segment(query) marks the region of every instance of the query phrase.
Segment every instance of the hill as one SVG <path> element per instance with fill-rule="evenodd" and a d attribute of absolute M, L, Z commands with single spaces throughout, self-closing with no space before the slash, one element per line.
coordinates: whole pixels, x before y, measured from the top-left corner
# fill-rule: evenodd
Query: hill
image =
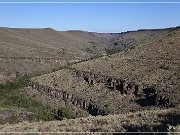
<path fill-rule="evenodd" d="M 92 115 L 99 115 L 116 114 L 129 112 L 133 112 L 150 108 L 163 107 L 172 107 L 177 105 L 180 103 L 179 96 L 180 95 L 179 90 L 179 56 L 178 50 L 180 50 L 179 45 L 179 35 L 180 29 L 176 28 L 170 31 L 164 36 L 153 42 L 145 44 L 140 44 L 130 48 L 122 52 L 115 54 L 79 63 L 73 65 L 67 68 L 48 74 L 32 78 L 27 89 L 24 91 L 35 91 L 38 93 L 42 93 L 51 97 L 51 98 L 61 100 L 66 103 L 66 106 L 71 105 L 79 107 Z"/>
<path fill-rule="evenodd" d="M 75 120 L 71 120 L 34 123 L 25 123 L 29 126 L 20 128 L 24 124 L 14 125 L 7 125 L 1 126 L 2 131 L 11 131 L 11 129 L 17 131 L 98 131 L 162 131 L 167 131 L 178 128 L 179 124 L 179 107 L 180 101 L 179 97 L 180 93 L 179 87 L 180 83 L 179 75 L 180 71 L 180 61 L 179 57 L 180 43 L 180 27 L 172 28 L 154 30 L 145 30 L 133 31 L 122 33 L 99 33 L 79 31 L 71 31 L 61 32 L 50 29 L 12 29 L 2 28 L 1 33 L 4 37 L 0 41 L 3 41 L 1 62 L 1 75 L 3 81 L 12 77 L 17 78 L 24 73 L 33 73 L 38 71 L 42 75 L 23 76 L 26 80 L 19 79 L 14 82 L 9 82 L 4 85 L 0 85 L 2 89 L 2 93 L 0 102 L 2 105 L 11 103 L 13 105 L 27 108 L 27 113 L 30 104 L 34 105 L 35 113 L 39 113 L 40 120 L 53 120 L 51 119 L 61 120 L 65 118 L 76 118 Z M 56 54 L 57 50 L 63 47 L 66 53 Z M 121 124 L 124 117 L 127 119 L 126 125 Z M 19 51 L 22 47 L 28 52 Z M 83 130 L 83 123 L 87 128 Z M 41 127 L 36 130 L 34 126 Z M 50 125 L 54 124 L 54 130 Z M 31 126 L 33 130 L 25 130 L 30 128 Z M 65 63 L 60 63 L 63 59 Z M 46 115 L 48 119 L 42 117 Z M 40 106 L 35 107 L 36 103 Z M 6 77 L 3 76 L 6 71 Z M 102 127 L 104 125 L 110 128 Z M 73 113 L 72 117 L 68 116 Z M 66 125 L 71 125 L 70 128 Z M 74 129 L 77 126 L 78 130 Z M 74 128 L 72 124 L 75 123 Z"/>
<path fill-rule="evenodd" d="M 178 132 L 180 131 L 180 127 L 178 125 L 178 120 L 177 120 L 180 116 L 179 112 L 176 111 L 178 110 L 169 109 L 165 109 L 167 110 L 145 111 L 141 112 L 124 114 L 103 116 L 91 117 L 81 118 L 68 120 L 58 121 L 42 122 L 32 123 L 24 122 L 19 124 L 13 125 L 8 124 L 0 126 L 0 131 L 3 132 L 21 132 L 19 133 L 26 132 L 37 132 L 36 134 L 52 132 L 56 133 L 61 132 L 105 132 L 109 134 L 114 134 L 111 132 Z"/>
<path fill-rule="evenodd" d="M 65 64 L 74 62 L 89 58 L 97 55 L 101 55 L 105 53 L 105 49 L 110 47 L 107 42 L 98 37 L 92 35 L 87 32 L 79 31 L 71 31 L 61 32 L 54 30 L 50 28 L 40 29 L 27 29 L 5 28 L 0 28 L 0 47 L 1 51 L 0 58 L 0 82 L 9 78 L 13 78 L 19 75 L 26 73 L 30 73 L 48 71 L 58 68 L 65 65 Z"/>
<path fill-rule="evenodd" d="M 95 60 L 88 61 L 74 65 L 72 66 L 77 70 L 89 72 L 96 74 L 100 74 L 106 76 L 110 76 L 111 79 L 116 78 L 122 78 L 125 82 L 126 88 L 131 86 L 130 85 L 134 83 L 139 86 L 139 93 L 144 93 L 146 96 L 147 88 L 149 92 L 154 88 L 161 95 L 169 97 L 174 104 L 179 103 L 179 83 L 180 85 L 179 78 L 179 73 L 180 61 L 179 52 L 180 48 L 179 43 L 179 39 L 180 29 L 176 28 L 168 33 L 165 37 L 163 37 L 158 40 L 151 43 L 145 44 L 140 44 L 123 52 L 108 56 L 103 57 Z M 111 82 L 114 80 L 108 80 Z"/>
<path fill-rule="evenodd" d="M 55 69 L 57 69 L 69 63 L 73 63 L 79 61 L 93 57 L 97 57 L 108 54 L 112 54 L 123 50 L 129 47 L 135 46 L 139 44 L 146 44 L 155 41 L 164 36 L 173 29 L 150 30 L 126 32 L 127 33 L 99 33 L 80 31 L 57 31 L 53 29 L 49 28 L 39 29 L 31 29 L 9 28 L 0 28 L 0 47 L 1 51 L 0 58 L 0 84 L 7 80 L 12 79 L 20 75 L 27 73 L 42 72 L 50 72 Z"/>

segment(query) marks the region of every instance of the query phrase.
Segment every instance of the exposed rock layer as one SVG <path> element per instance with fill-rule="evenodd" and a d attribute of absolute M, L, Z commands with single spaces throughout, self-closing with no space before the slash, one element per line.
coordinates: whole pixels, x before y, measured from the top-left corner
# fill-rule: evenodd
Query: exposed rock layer
<path fill-rule="evenodd" d="M 83 80 L 88 84 L 93 86 L 94 84 L 94 87 L 96 83 L 100 83 L 102 84 L 111 91 L 117 91 L 124 95 L 130 95 L 134 93 L 135 97 L 139 98 L 140 94 L 144 93 L 144 100 L 146 104 L 144 106 L 148 105 L 153 106 L 168 107 L 170 104 L 169 98 L 158 93 L 157 92 L 155 88 L 151 87 L 140 86 L 134 82 L 133 81 L 129 81 L 121 78 L 117 78 L 110 76 L 106 76 L 89 72 L 72 69 L 72 76 L 75 76 L 82 79 Z M 109 112 L 106 107 L 103 106 L 91 100 L 92 99 L 89 100 L 73 92 L 67 91 L 62 88 L 57 88 L 50 86 L 43 85 L 36 81 L 31 81 L 30 80 L 29 85 L 32 89 L 35 89 L 55 99 L 61 99 L 66 102 L 69 102 L 78 107 L 86 111 L 90 114 L 94 116 L 99 115 L 105 115 L 109 114 Z M 144 89 L 139 89 L 142 88 Z"/>

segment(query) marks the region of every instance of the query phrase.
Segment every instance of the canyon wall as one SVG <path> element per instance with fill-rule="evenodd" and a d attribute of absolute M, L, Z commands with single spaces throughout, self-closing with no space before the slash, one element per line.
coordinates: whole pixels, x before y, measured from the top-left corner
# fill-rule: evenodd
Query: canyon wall
<path fill-rule="evenodd" d="M 127 94 L 125 95 L 134 94 L 136 96 L 138 96 L 139 90 L 139 85 L 132 81 L 128 81 L 124 79 L 120 78 L 118 78 L 110 76 L 103 76 L 105 75 L 90 73 L 92 72 L 83 71 L 72 69 L 73 71 L 73 75 L 79 77 L 83 78 L 85 82 L 86 82 L 90 85 L 94 85 L 96 83 L 101 83 L 107 88 L 111 90 L 116 90 L 120 92 L 122 94 Z"/>
<path fill-rule="evenodd" d="M 134 82 L 120 78 L 118 78 L 110 76 L 106 76 L 99 74 L 95 74 L 91 72 L 76 70 L 77 69 L 72 69 L 73 71 L 73 75 L 83 78 L 85 82 L 86 82 L 90 85 L 94 85 L 96 83 L 101 83 L 107 88 L 111 90 L 116 90 L 120 92 L 121 94 L 125 94 L 128 95 L 133 94 L 137 97 L 139 97 L 141 93 L 142 94 L 144 95 L 145 104 L 148 105 L 158 106 L 162 107 L 166 107 L 170 106 L 170 100 L 166 95 L 158 93 L 155 87 L 149 86 L 140 86 Z M 139 89 L 142 88 L 141 90 Z"/>
<path fill-rule="evenodd" d="M 102 107 L 102 106 L 95 104 L 92 100 L 88 101 L 85 99 L 79 96 L 75 93 L 70 93 L 61 89 L 54 89 L 48 86 L 46 86 L 42 85 L 37 82 L 29 81 L 28 87 L 29 86 L 34 89 L 38 90 L 38 91 L 43 93 L 51 97 L 51 98 L 62 99 L 66 102 L 69 102 L 76 106 L 81 108 L 82 109 L 86 111 L 90 114 L 94 116 L 99 115 L 107 115 L 108 113 L 109 112 Z"/>
<path fill-rule="evenodd" d="M 75 70 L 76 69 L 71 69 L 72 71 L 72 75 L 77 77 L 84 81 L 89 85 L 95 86 L 95 83 L 100 83 L 102 84 L 111 91 L 118 91 L 122 94 L 127 95 L 134 94 L 136 98 L 137 96 L 138 102 L 136 102 L 143 106 L 151 106 L 168 107 L 170 104 L 169 98 L 165 96 L 158 93 L 155 88 L 151 87 L 144 87 L 140 86 L 134 82 L 125 80 L 121 78 L 117 78 L 110 76 L 106 76 L 98 74 L 99 75 L 90 72 Z M 52 87 L 45 85 L 43 85 L 38 82 L 33 81 L 29 81 L 28 87 L 29 86 L 33 89 L 35 89 L 49 96 L 54 99 L 61 99 L 66 102 L 69 102 L 78 107 L 86 111 L 90 114 L 94 116 L 99 115 L 105 115 L 109 114 L 109 112 L 106 107 L 91 100 L 88 100 L 84 97 L 80 96 L 77 94 L 73 92 L 72 93 L 61 88 L 56 89 Z M 143 97 L 139 98 L 142 93 L 143 93 Z M 141 91 L 140 88 L 144 88 Z"/>

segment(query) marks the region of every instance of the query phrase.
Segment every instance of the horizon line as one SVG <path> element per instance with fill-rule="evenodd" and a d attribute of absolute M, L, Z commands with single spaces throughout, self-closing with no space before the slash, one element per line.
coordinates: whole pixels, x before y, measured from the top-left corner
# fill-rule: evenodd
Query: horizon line
<path fill-rule="evenodd" d="M 0 26 L 0 30 L 1 28 L 10 29 L 50 29 L 60 32 L 64 32 L 75 31 L 79 31 L 91 33 L 110 33 L 114 34 L 112 33 L 116 34 L 119 33 L 132 32 L 136 31 L 151 30 L 149 31 L 153 30 L 157 30 L 170 29 L 180 28 L 180 25 L 175 26 L 161 27 L 156 28 L 158 27 L 154 28 L 142 28 L 127 30 L 115 32 L 108 32 L 92 31 L 80 29 L 72 29 L 62 30 L 57 28 L 49 27 L 14 27 L 4 26 Z"/>
<path fill-rule="evenodd" d="M 64 2 L 66 1 L 62 2 L 54 2 L 56 1 L 52 2 L 54 1 L 50 2 L 44 2 L 46 1 L 42 2 L 44 1 L 40 2 L 34 2 L 36 1 L 32 2 L 34 1 L 22 2 L 19 1 L 15 2 L 7 2 L 3 1 L 5 2 L 0 2 L 0 4 L 180 4 L 180 2 L 172 2 L 174 1 L 170 2 L 171 1 L 167 2 L 149 2 L 151 1 L 147 2 L 139 2 L 141 1 L 133 2 L 124 2 L 126 1 L 122 2 L 112 2 L 114 1 L 110 2 L 99 2 L 101 1 L 97 2 L 99 1 L 95 2 L 96 1 L 92 2 L 77 2 L 79 1 L 75 2 Z"/>

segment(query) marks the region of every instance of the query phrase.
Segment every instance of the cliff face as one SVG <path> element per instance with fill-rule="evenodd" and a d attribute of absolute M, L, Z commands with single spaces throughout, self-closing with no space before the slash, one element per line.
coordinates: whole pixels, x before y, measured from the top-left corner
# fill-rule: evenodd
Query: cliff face
<path fill-rule="evenodd" d="M 179 55 L 180 45 L 179 47 L 180 41 L 180 28 L 170 29 L 169 28 L 170 32 L 166 35 L 157 41 L 153 41 L 153 43 L 149 43 L 144 45 L 140 44 L 133 48 L 130 48 L 126 51 L 112 55 L 100 58 L 95 60 L 87 61 L 83 63 L 75 64 L 71 67 L 81 71 L 91 72 L 95 74 L 102 74 L 107 76 L 111 76 L 115 78 L 121 78 L 126 81 L 124 85 L 126 88 L 129 84 L 130 86 L 129 81 L 138 85 L 139 93 L 144 95 L 143 100 L 137 100 L 140 102 L 146 101 L 147 98 L 152 100 L 158 96 L 158 100 L 153 104 L 165 104 L 161 102 L 166 101 L 173 104 L 179 104 L 180 100 L 178 95 L 180 94 L 179 85 L 179 75 L 180 59 Z M 151 103 L 146 103 L 149 104 Z"/>
<path fill-rule="evenodd" d="M 122 94 L 128 95 L 133 94 L 137 97 L 139 97 L 141 93 L 145 94 L 146 99 L 149 104 L 152 105 L 160 106 L 164 107 L 168 107 L 170 104 L 169 97 L 166 96 L 168 95 L 161 95 L 161 94 L 157 92 L 156 88 L 151 86 L 140 86 L 131 80 L 127 80 L 120 78 L 118 78 L 110 76 L 105 76 L 85 71 L 74 70 L 76 76 L 77 75 L 78 77 L 82 77 L 89 85 L 93 85 L 95 83 L 103 83 L 105 87 L 111 90 L 116 90 L 120 92 Z M 144 89 L 139 90 L 139 87 Z"/>
<path fill-rule="evenodd" d="M 107 76 L 99 74 L 95 74 L 90 72 L 77 70 L 73 69 L 69 69 L 68 71 L 64 70 L 70 74 L 72 78 L 74 78 L 73 82 L 69 80 L 66 82 L 60 82 L 62 83 L 73 83 L 76 85 L 85 85 L 91 88 L 101 85 L 101 90 L 102 92 L 106 90 L 109 93 L 119 93 L 115 95 L 117 100 L 118 100 L 118 94 L 122 98 L 127 98 L 128 96 L 128 100 L 123 102 L 119 100 L 120 104 L 128 105 L 129 103 L 127 102 L 132 102 L 137 105 L 142 106 L 138 109 L 149 106 L 162 107 L 167 107 L 172 106 L 171 102 L 168 96 L 167 95 L 163 95 L 157 92 L 156 88 L 148 86 L 140 86 L 134 82 L 120 78 L 113 77 L 111 76 Z M 79 92 L 80 90 L 73 87 L 64 88 L 61 84 L 54 82 L 55 86 L 52 85 L 47 83 L 44 79 L 49 75 L 46 75 L 42 76 L 40 81 L 38 78 L 31 79 L 33 80 L 29 82 L 28 86 L 39 91 L 41 93 L 45 94 L 54 99 L 60 99 L 67 103 L 70 103 L 86 111 L 90 114 L 94 116 L 99 115 L 103 115 L 112 114 L 119 111 L 121 112 L 121 108 L 115 108 L 113 103 L 111 107 L 107 107 L 105 104 L 106 100 L 107 101 L 106 97 L 104 98 L 100 91 L 99 93 L 97 88 L 96 91 L 95 91 L 97 95 L 100 94 L 101 99 L 101 103 L 95 98 L 97 97 L 92 98 L 91 91 L 87 92 L 82 95 Z M 57 80 L 57 76 L 53 75 L 53 80 Z M 108 98 L 113 98 L 112 94 L 111 97 L 109 95 Z M 114 108 L 114 111 L 113 111 L 109 108 Z M 130 108 L 131 109 L 135 109 L 135 105 L 134 107 Z M 58 76 L 61 77 L 66 77 L 64 76 Z M 62 86 L 60 87 L 57 86 Z"/>
<path fill-rule="evenodd" d="M 51 100 L 54 102 L 45 102 L 45 104 L 52 104 L 53 108 L 56 112 L 60 112 L 59 107 L 64 106 L 74 109 L 77 114 L 82 113 L 81 117 L 84 116 L 91 115 L 101 117 L 96 115 L 125 114 L 132 112 L 135 114 L 139 111 L 153 110 L 161 108 L 163 113 L 169 108 L 177 107 L 180 103 L 179 78 L 179 50 L 180 28 L 172 28 L 174 29 L 158 30 L 143 30 L 135 32 L 130 32 L 118 34 L 101 34 L 87 33 L 79 31 L 59 32 L 48 29 L 35 31 L 39 40 L 33 44 L 36 51 L 33 50 L 30 56 L 19 52 L 17 45 L 21 40 L 24 42 L 29 41 L 35 38 L 34 31 L 12 30 L 6 31 L 2 30 L 4 37 L 9 31 L 11 36 L 18 32 L 17 37 L 22 36 L 24 33 L 26 36 L 14 42 L 15 38 L 12 39 L 16 47 L 17 56 L 11 56 L 6 47 L 4 50 L 4 55 L 7 51 L 9 56 L 2 56 L 0 59 L 2 65 L 0 69 L 4 74 L 12 71 L 12 73 L 17 69 L 25 73 L 27 68 L 28 72 L 36 70 L 41 71 L 44 69 L 47 71 L 68 62 L 79 60 L 75 58 L 86 58 L 82 56 L 93 56 L 91 48 L 84 48 L 83 44 L 88 42 L 88 46 L 95 46 L 102 47 L 102 43 L 109 47 L 109 45 L 115 49 L 121 48 L 125 51 L 111 55 L 103 55 L 102 57 L 85 61 L 78 62 L 65 67 L 60 70 L 32 78 L 26 87 L 29 93 L 36 91 L 38 95 L 46 97 L 45 100 Z M 137 126 L 129 126 L 135 115 L 128 115 L 128 125 L 119 126 L 118 129 L 121 128 L 125 131 L 133 131 L 137 129 L 145 129 L 145 131 L 149 131 L 150 126 L 146 125 L 145 126 L 133 124 Z M 59 42 L 61 41 L 64 48 L 66 44 L 66 39 L 70 45 L 68 45 L 69 50 L 62 49 Z M 166 131 L 168 126 L 159 126 L 158 124 L 150 131 L 153 131 L 161 127 Z M 144 116 L 146 117 L 144 118 L 156 120 L 161 114 L 153 117 Z M 42 34 L 44 35 L 48 31 L 49 34 L 44 43 Z M 39 53 L 40 49 L 43 45 L 46 42 L 45 49 L 42 49 L 42 53 Z M 144 117 L 141 112 L 136 120 Z M 81 44 L 77 48 L 74 48 L 77 43 Z M 59 54 L 58 49 L 60 49 L 60 55 L 56 56 L 54 53 Z M 30 34 L 32 39 L 25 37 Z M 93 128 L 97 131 L 102 131 L 99 129 Z M 118 117 L 111 117 L 113 120 Z M 116 127 L 112 131 L 117 131 Z M 37 42 L 39 46 L 35 46 Z M 68 58 L 62 56 L 70 56 Z M 64 63 L 61 63 L 63 58 Z M 94 47 L 97 52 L 98 49 Z M 26 67 L 21 68 L 22 65 Z M 7 68 L 6 72 L 3 70 Z M 179 117 L 179 113 L 178 115 L 174 117 Z M 10 48 L 13 46 L 11 43 Z M 28 63 L 27 65 L 22 62 Z M 4 40 L 2 44 L 4 46 Z M 25 44 L 19 44 L 22 46 Z M 107 50 L 111 52 L 113 50 Z"/>
<path fill-rule="evenodd" d="M 105 109 L 96 104 L 93 103 L 93 101 L 87 101 L 87 100 L 80 97 L 74 93 L 69 93 L 66 91 L 56 89 L 50 88 L 52 87 L 44 86 L 42 85 L 37 82 L 34 82 L 30 81 L 28 85 L 29 86 L 33 89 L 35 89 L 42 93 L 44 93 L 52 98 L 59 99 L 61 99 L 65 101 L 66 102 L 70 102 L 74 105 L 80 108 L 85 110 L 86 111 L 90 114 L 94 116 L 99 115 L 107 115 L 108 113 Z"/>

